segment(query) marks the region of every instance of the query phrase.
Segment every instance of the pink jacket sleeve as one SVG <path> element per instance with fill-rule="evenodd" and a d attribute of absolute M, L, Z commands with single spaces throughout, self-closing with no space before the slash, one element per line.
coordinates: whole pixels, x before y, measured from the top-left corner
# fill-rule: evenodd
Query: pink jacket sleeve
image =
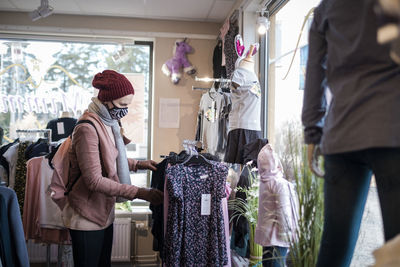
<path fill-rule="evenodd" d="M 93 126 L 81 124 L 77 126 L 74 132 L 73 139 L 77 159 L 81 173 L 81 178 L 89 190 L 102 193 L 109 196 L 120 196 L 129 199 L 134 199 L 137 193 L 138 189 L 136 186 L 131 185 L 121 184 L 107 177 L 102 177 L 102 166 L 100 161 L 99 144 L 99 139 L 96 130 Z M 130 160 L 129 167 L 134 169 L 136 165 L 135 161 Z"/>

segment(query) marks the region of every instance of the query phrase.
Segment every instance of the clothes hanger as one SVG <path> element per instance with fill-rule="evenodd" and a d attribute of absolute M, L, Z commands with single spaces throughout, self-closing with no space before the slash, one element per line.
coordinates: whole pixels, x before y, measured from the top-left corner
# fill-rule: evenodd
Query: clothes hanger
<path fill-rule="evenodd" d="M 193 165 L 203 165 L 210 166 L 213 164 L 203 156 L 197 152 L 195 144 L 197 144 L 197 141 L 188 141 L 187 146 L 187 147 L 189 151 L 189 158 L 185 161 L 182 164 L 186 166 Z"/>

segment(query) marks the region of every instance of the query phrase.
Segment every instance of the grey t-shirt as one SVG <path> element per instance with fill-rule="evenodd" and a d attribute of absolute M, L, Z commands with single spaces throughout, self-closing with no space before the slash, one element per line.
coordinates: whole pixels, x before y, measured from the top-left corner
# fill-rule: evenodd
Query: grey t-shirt
<path fill-rule="evenodd" d="M 226 97 L 222 94 L 217 92 L 210 92 L 204 93 L 201 99 L 199 107 L 199 111 L 201 115 L 200 136 L 200 140 L 207 149 L 207 152 L 214 155 L 217 155 L 218 149 L 218 145 L 221 140 L 218 139 L 221 138 L 220 131 L 222 131 L 220 122 L 222 118 L 222 113 L 227 105 L 226 101 Z"/>
<path fill-rule="evenodd" d="M 231 94 L 232 109 L 229 116 L 229 131 L 236 129 L 244 129 L 257 131 L 261 131 L 261 120 L 260 116 L 261 112 L 261 91 L 259 81 L 257 75 L 253 72 L 247 69 L 239 67 L 234 70 L 232 82 L 239 85 L 236 89 L 232 89 Z"/>

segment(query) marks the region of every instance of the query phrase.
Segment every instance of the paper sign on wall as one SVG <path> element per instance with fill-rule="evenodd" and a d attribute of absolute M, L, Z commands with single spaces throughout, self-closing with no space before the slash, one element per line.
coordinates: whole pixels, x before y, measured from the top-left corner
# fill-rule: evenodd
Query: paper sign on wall
<path fill-rule="evenodd" d="M 159 128 L 179 128 L 180 120 L 180 99 L 178 98 L 160 98 L 159 103 Z"/>

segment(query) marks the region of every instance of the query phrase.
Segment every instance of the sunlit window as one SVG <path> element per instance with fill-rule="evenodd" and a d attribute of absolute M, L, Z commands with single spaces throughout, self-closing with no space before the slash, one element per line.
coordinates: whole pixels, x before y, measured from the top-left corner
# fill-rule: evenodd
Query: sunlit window
<path fill-rule="evenodd" d="M 129 157 L 143 159 L 148 157 L 149 111 L 150 52 L 151 48 L 149 44 L 116 44 L 94 43 L 66 42 L 6 39 L 0 39 L 0 126 L 4 131 L 3 143 L 10 142 L 18 137 L 17 129 L 44 129 L 50 120 L 64 116 L 79 118 L 97 92 L 90 84 L 95 74 L 105 69 L 112 69 L 125 74 L 132 83 L 135 90 L 134 102 L 129 107 L 129 114 L 122 122 L 128 137 L 132 140 L 132 144 L 127 146 Z M 142 186 L 146 186 L 148 182 L 147 173 L 132 174 L 132 179 L 135 184 Z"/>

